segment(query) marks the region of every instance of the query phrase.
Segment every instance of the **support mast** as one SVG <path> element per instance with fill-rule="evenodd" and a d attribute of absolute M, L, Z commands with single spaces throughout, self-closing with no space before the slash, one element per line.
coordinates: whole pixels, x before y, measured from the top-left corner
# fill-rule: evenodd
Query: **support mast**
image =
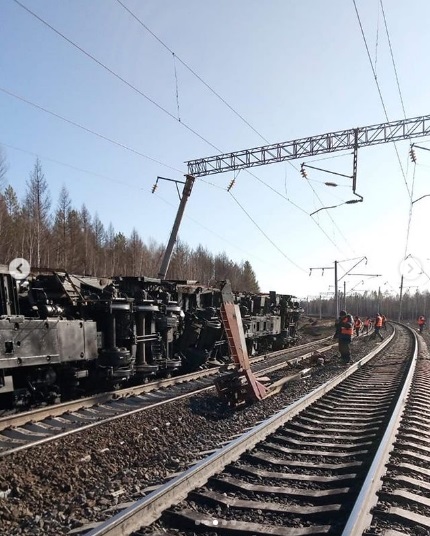
<path fill-rule="evenodd" d="M 165 251 L 160 269 L 158 275 L 159 279 L 165 279 L 171 259 L 174 246 L 177 238 L 178 232 L 188 198 L 190 197 L 194 182 L 194 176 L 190 175 L 186 175 L 186 180 L 184 186 L 180 203 L 173 227 L 171 232 L 169 241 Z"/>

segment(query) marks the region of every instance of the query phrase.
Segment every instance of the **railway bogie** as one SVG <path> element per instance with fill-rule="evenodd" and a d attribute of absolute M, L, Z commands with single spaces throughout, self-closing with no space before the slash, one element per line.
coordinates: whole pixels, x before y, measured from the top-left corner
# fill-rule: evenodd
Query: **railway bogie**
<path fill-rule="evenodd" d="M 6 268 L 0 268 L 0 409 L 9 405 L 22 406 L 53 402 L 89 391 L 118 387 L 130 382 L 137 383 L 156 376 L 168 376 L 181 371 L 186 372 L 229 362 L 228 347 L 219 312 L 221 297 L 219 289 L 201 286 L 196 282 L 157 279 L 145 277 L 117 277 L 105 279 L 54 272 L 33 275 L 23 281 L 15 280 Z M 292 296 L 281 296 L 272 292 L 266 295 L 236 294 L 236 300 L 241 307 L 248 351 L 253 354 L 284 348 L 297 341 L 296 329 L 301 310 L 298 303 L 292 301 Z"/>

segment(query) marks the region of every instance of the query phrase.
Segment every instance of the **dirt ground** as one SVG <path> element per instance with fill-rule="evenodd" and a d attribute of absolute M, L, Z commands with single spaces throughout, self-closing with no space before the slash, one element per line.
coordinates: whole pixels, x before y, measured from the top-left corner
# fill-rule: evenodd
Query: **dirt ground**
<path fill-rule="evenodd" d="M 324 319 L 320 319 L 313 317 L 302 316 L 299 321 L 298 328 L 299 344 L 304 344 L 308 342 L 311 342 L 317 339 L 334 335 L 335 331 L 335 318 Z"/>

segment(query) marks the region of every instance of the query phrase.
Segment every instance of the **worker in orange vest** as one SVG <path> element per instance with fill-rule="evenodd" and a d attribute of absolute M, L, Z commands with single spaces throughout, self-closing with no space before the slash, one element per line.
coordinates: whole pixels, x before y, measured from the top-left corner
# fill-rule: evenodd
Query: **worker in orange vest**
<path fill-rule="evenodd" d="M 371 320 L 368 316 L 364 321 L 363 333 L 365 331 L 366 335 L 367 334 L 369 333 L 369 329 L 371 326 Z"/>
<path fill-rule="evenodd" d="M 355 315 L 354 320 L 354 329 L 357 337 L 358 336 L 359 336 L 363 323 L 359 317 Z"/>
<path fill-rule="evenodd" d="M 346 311 L 342 310 L 339 317 L 335 323 L 336 331 L 333 337 L 338 339 L 338 346 L 341 358 L 345 363 L 349 363 L 351 359 L 350 346 L 351 341 L 353 333 L 353 325 L 354 323 L 352 315 L 348 314 Z"/>
<path fill-rule="evenodd" d="M 382 326 L 385 330 L 387 329 L 386 324 L 387 319 L 385 315 L 382 315 Z"/>
<path fill-rule="evenodd" d="M 418 319 L 418 323 L 419 331 L 421 334 L 423 330 L 426 323 L 426 321 L 425 316 L 421 315 Z"/>
<path fill-rule="evenodd" d="M 374 326 L 374 333 L 373 338 L 376 338 L 377 335 L 382 341 L 384 338 L 380 333 L 383 323 L 382 317 L 379 312 L 375 315 Z"/>

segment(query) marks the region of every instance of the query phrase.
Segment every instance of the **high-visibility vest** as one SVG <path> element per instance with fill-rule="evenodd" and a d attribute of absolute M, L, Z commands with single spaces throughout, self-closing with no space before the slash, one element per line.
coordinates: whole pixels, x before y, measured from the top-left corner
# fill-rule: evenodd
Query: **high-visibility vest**
<path fill-rule="evenodd" d="M 353 329 L 352 325 L 346 316 L 341 322 L 341 324 L 340 333 L 343 335 L 353 335 Z M 347 323 L 351 324 L 351 325 L 349 326 L 346 325 Z"/>
<path fill-rule="evenodd" d="M 354 321 L 354 327 L 356 328 L 360 328 L 362 324 L 362 321 L 359 319 L 358 319 Z"/>
<path fill-rule="evenodd" d="M 420 318 L 419 316 L 418 323 L 420 325 L 426 324 L 425 323 L 425 317 L 421 316 Z"/>
<path fill-rule="evenodd" d="M 375 319 L 375 327 L 382 327 L 382 317 L 379 315 L 377 315 Z"/>
<path fill-rule="evenodd" d="M 369 326 L 370 324 L 370 319 L 366 319 L 364 322 L 365 327 L 366 326 Z"/>

